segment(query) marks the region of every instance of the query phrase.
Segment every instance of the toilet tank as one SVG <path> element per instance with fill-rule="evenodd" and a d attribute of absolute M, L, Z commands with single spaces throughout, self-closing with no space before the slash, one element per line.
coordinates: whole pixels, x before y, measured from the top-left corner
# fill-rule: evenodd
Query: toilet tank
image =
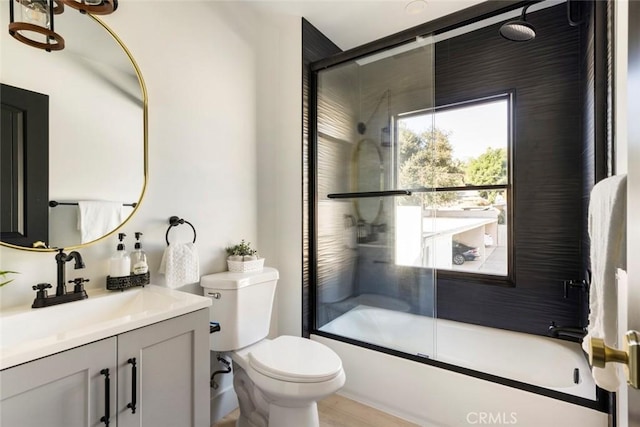
<path fill-rule="evenodd" d="M 210 334 L 210 348 L 214 351 L 233 351 L 258 342 L 268 335 L 276 286 L 279 275 L 277 269 L 265 267 L 259 271 L 242 273 L 226 272 L 207 275 L 201 277 L 200 285 L 204 288 L 204 295 L 212 298 L 212 304 L 210 308 L 210 320 L 220 324 L 220 331 Z"/>

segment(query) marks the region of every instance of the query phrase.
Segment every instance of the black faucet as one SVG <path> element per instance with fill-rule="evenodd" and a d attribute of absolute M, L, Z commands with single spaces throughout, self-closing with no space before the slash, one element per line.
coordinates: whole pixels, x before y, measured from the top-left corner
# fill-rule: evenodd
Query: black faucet
<path fill-rule="evenodd" d="M 552 321 L 548 329 L 548 333 L 551 337 L 568 339 L 572 341 L 578 342 L 582 342 L 583 338 L 586 336 L 587 332 L 586 328 L 582 327 L 564 327 L 558 326 Z"/>
<path fill-rule="evenodd" d="M 90 281 L 88 279 L 76 278 L 68 283 L 75 283 L 74 290 L 68 293 L 66 289 L 65 270 L 65 266 L 66 262 L 73 260 L 75 261 L 74 269 L 84 269 L 85 265 L 79 252 L 73 251 L 68 254 L 64 254 L 64 249 L 58 249 L 58 253 L 55 257 L 57 266 L 57 279 L 56 294 L 48 297 L 47 290 L 52 286 L 47 283 L 42 283 L 32 287 L 37 291 L 35 299 L 31 308 L 39 308 L 89 298 L 82 283 Z"/>
<path fill-rule="evenodd" d="M 58 253 L 55 257 L 57 265 L 57 279 L 56 296 L 61 296 L 66 294 L 65 266 L 65 263 L 72 260 L 76 260 L 75 261 L 74 269 L 81 269 L 85 267 L 82 257 L 79 252 L 73 251 L 68 254 L 63 253 L 64 249 L 58 249 Z"/>

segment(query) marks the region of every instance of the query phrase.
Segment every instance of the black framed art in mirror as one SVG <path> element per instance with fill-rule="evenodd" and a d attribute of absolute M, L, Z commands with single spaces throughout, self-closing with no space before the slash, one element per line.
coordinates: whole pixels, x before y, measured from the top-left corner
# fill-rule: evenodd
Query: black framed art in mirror
<path fill-rule="evenodd" d="M 19 246 L 32 247 L 35 242 L 48 240 L 49 150 L 49 96 L 8 85 L 2 84 L 0 90 L 2 123 L 1 128 L 1 160 L 0 220 L 1 224 L 0 233 L 1 241 Z"/>

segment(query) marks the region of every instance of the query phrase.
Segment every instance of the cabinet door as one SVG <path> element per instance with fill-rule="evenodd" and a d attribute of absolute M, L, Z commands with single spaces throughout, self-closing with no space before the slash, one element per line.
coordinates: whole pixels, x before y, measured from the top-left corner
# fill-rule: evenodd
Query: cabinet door
<path fill-rule="evenodd" d="M 118 336 L 118 427 L 209 427 L 209 351 L 208 326 L 209 318 L 208 309 L 204 309 L 122 334 Z M 133 362 L 135 357 L 135 371 Z"/>
<path fill-rule="evenodd" d="M 115 426 L 116 356 L 116 338 L 110 338 L 103 340 L 7 369 L 0 372 L 0 425 L 4 427 L 95 427 L 108 425 Z M 106 376 L 100 372 L 104 369 L 109 369 L 109 415 L 110 425 L 100 420 L 106 414 Z"/>

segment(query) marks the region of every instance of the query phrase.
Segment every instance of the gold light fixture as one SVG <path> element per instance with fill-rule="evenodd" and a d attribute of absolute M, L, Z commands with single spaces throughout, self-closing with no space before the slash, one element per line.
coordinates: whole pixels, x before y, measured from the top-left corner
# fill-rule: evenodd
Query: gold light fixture
<path fill-rule="evenodd" d="M 53 50 L 60 50 L 64 48 L 64 38 L 55 32 L 54 25 L 54 15 L 64 12 L 64 5 L 56 0 L 10 0 L 10 15 L 9 32 L 11 36 L 24 43 L 30 46 L 43 49 L 49 52 Z"/>
<path fill-rule="evenodd" d="M 78 10 L 82 13 L 90 13 L 94 15 L 105 15 L 113 13 L 117 9 L 118 5 L 118 1 L 116 0 L 58 0 L 72 8 Z"/>

